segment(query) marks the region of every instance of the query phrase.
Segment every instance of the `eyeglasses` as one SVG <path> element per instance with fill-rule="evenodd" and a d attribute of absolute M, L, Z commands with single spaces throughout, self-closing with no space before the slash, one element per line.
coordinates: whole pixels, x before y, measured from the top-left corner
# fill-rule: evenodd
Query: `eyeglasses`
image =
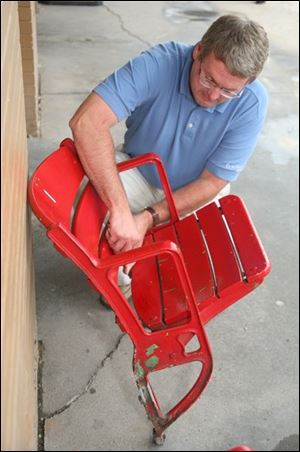
<path fill-rule="evenodd" d="M 207 88 L 218 88 L 222 96 L 229 99 L 235 98 L 239 98 L 242 94 L 244 90 L 244 88 L 243 88 L 239 91 L 238 92 L 229 90 L 226 89 L 221 87 L 205 74 L 202 68 L 201 69 L 201 70 L 199 78 L 201 85 Z"/>

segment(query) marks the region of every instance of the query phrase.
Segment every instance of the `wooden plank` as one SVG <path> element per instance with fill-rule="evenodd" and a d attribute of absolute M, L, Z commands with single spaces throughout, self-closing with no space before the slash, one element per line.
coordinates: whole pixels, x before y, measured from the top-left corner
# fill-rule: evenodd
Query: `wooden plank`
<path fill-rule="evenodd" d="M 33 276 L 29 216 L 27 216 L 26 193 L 28 170 L 23 87 L 19 40 L 19 29 L 17 11 L 17 2 L 1 2 L 1 14 L 6 26 L 1 32 L 3 38 L 2 71 L 2 83 L 3 93 L 1 104 L 3 124 L 1 142 L 2 165 L 1 172 L 2 203 L 1 208 L 3 243 L 1 256 L 2 264 L 1 280 L 2 284 L 1 323 L 1 355 L 3 372 L 2 379 L 2 414 L 5 421 L 2 431 L 1 445 L 4 450 L 37 450 L 36 434 L 37 426 L 36 369 L 37 350 L 34 344 L 36 337 L 36 327 Z"/>
<path fill-rule="evenodd" d="M 31 83 L 29 84 L 24 85 L 24 94 L 29 97 L 34 98 L 34 97 L 36 93 L 36 86 L 35 86 Z M 35 105 L 34 103 L 33 105 Z"/>
<path fill-rule="evenodd" d="M 19 16 L 20 23 L 21 22 L 26 22 L 24 21 L 30 22 L 32 19 L 32 15 L 30 7 L 19 6 L 18 10 Z"/>
<path fill-rule="evenodd" d="M 1 36 L 2 38 L 3 34 L 8 34 L 10 29 L 16 22 L 16 15 L 17 5 L 13 2 L 6 1 L 2 1 L 1 4 Z"/>
<path fill-rule="evenodd" d="M 30 7 L 30 3 L 32 2 L 29 1 L 20 1 L 18 2 L 20 7 L 22 7 L 26 8 Z"/>
<path fill-rule="evenodd" d="M 22 59 L 25 60 L 33 60 L 33 47 L 25 47 L 23 48 L 22 46 Z"/>
<path fill-rule="evenodd" d="M 23 66 L 24 80 L 26 80 L 26 76 L 27 77 L 31 75 L 34 74 L 35 67 L 34 65 L 34 61 L 32 59 L 26 60 L 28 59 L 24 60 L 23 61 Z"/>
<path fill-rule="evenodd" d="M 21 21 L 19 22 L 20 28 L 20 33 L 22 36 L 27 35 L 32 35 L 32 31 L 33 27 L 31 21 Z"/>
<path fill-rule="evenodd" d="M 20 37 L 22 48 L 27 47 L 32 48 L 33 46 L 33 40 L 32 33 L 28 34 L 22 34 Z"/>
<path fill-rule="evenodd" d="M 9 33 L 3 37 L 1 44 L 2 55 L 1 56 L 2 60 L 1 71 L 1 76 L 2 90 L 6 85 L 7 87 L 11 79 L 15 64 L 18 63 L 18 53 L 19 49 L 18 44 L 18 31 L 15 27 L 9 28 Z"/>

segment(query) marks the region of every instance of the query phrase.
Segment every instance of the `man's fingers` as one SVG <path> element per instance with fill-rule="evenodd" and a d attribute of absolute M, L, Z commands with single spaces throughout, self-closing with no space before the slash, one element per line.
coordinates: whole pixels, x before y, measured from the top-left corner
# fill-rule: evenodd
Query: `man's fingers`
<path fill-rule="evenodd" d="M 141 245 L 140 240 L 136 240 L 123 238 L 114 236 L 111 232 L 110 228 L 108 228 L 105 235 L 108 242 L 110 246 L 113 250 L 116 253 L 128 251 L 135 248 L 139 247 Z"/>
<path fill-rule="evenodd" d="M 109 243 L 110 246 L 113 247 L 120 241 L 126 242 L 125 241 L 124 239 L 120 239 L 120 237 L 117 237 L 112 234 L 110 228 L 108 228 L 105 235 L 106 235 L 106 238 Z"/>
<path fill-rule="evenodd" d="M 130 273 L 132 269 L 135 264 L 135 262 L 127 264 L 124 267 L 124 272 L 128 275 L 130 276 Z"/>
<path fill-rule="evenodd" d="M 126 246 L 126 242 L 123 240 L 119 240 L 114 243 L 113 244 L 109 243 L 114 252 L 114 253 L 118 253 L 122 252 L 125 246 Z"/>
<path fill-rule="evenodd" d="M 130 250 L 138 247 L 142 244 L 140 238 L 137 233 L 130 236 L 127 229 L 126 232 L 122 231 L 118 233 L 112 228 L 110 223 L 108 223 L 106 229 L 105 236 L 107 240 L 109 245 L 115 254 L 122 252 L 130 251 Z"/>
<path fill-rule="evenodd" d="M 116 243 L 112 246 L 111 244 L 111 246 L 116 254 L 117 253 L 129 251 L 138 247 L 140 244 L 139 242 L 125 241 L 121 241 Z"/>
<path fill-rule="evenodd" d="M 139 246 L 139 242 L 125 241 L 127 240 L 122 239 L 118 239 L 114 241 L 108 238 L 108 242 L 114 253 L 118 253 L 128 251 L 135 248 Z"/>

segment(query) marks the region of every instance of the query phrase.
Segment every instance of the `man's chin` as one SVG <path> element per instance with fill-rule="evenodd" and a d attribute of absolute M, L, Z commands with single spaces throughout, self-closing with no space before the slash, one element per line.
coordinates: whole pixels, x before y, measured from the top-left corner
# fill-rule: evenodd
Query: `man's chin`
<path fill-rule="evenodd" d="M 197 96 L 195 100 L 196 100 L 197 104 L 204 108 L 210 108 L 216 106 L 216 105 L 221 102 L 215 101 L 211 101 L 203 96 Z"/>
<path fill-rule="evenodd" d="M 205 93 L 204 93 L 200 90 L 196 90 L 192 92 L 195 102 L 200 106 L 204 108 L 210 108 L 214 107 L 219 104 L 223 102 L 223 100 L 222 98 L 218 98 L 218 99 L 213 101 L 208 98 Z"/>
<path fill-rule="evenodd" d="M 206 108 L 211 108 L 217 105 L 220 102 L 212 102 L 204 100 L 201 99 L 202 100 L 198 99 L 200 100 L 197 100 L 197 102 L 201 107 Z"/>
<path fill-rule="evenodd" d="M 223 98 L 216 101 L 210 101 L 202 99 L 199 99 L 197 102 L 201 107 L 206 108 L 212 108 L 216 106 L 224 103 L 228 99 L 223 99 Z"/>

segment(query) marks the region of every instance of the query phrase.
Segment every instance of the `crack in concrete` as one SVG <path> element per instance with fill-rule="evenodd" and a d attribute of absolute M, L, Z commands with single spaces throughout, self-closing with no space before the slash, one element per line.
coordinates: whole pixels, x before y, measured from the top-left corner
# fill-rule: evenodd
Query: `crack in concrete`
<path fill-rule="evenodd" d="M 122 340 L 126 333 L 121 333 L 114 347 L 101 361 L 97 366 L 95 370 L 89 379 L 84 389 L 78 394 L 73 397 L 63 406 L 52 413 L 48 414 L 44 414 L 43 420 L 50 419 L 60 414 L 66 410 L 71 406 L 82 396 L 87 393 L 90 388 L 94 382 L 99 372 L 104 366 L 107 360 L 110 359 L 119 347 Z"/>
<path fill-rule="evenodd" d="M 299 434 L 295 434 L 284 438 L 278 443 L 272 451 L 299 451 Z"/>
<path fill-rule="evenodd" d="M 132 32 L 127 28 L 126 27 L 122 18 L 121 15 L 113 11 L 113 10 L 103 3 L 102 6 L 104 8 L 110 13 L 117 18 L 120 24 L 120 26 L 121 30 L 122 30 L 130 36 L 136 39 L 142 43 L 147 45 L 149 48 L 152 47 L 152 44 L 142 38 L 138 35 Z"/>

